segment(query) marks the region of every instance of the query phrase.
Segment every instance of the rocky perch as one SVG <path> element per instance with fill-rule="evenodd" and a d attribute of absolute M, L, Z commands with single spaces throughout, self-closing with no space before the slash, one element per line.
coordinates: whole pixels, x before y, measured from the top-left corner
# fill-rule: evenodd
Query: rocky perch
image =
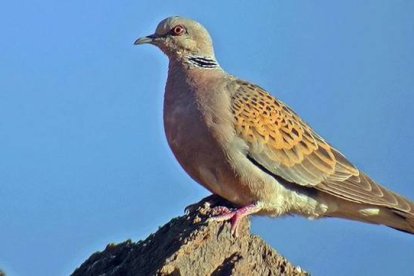
<path fill-rule="evenodd" d="M 214 215 L 213 207 L 221 205 L 230 206 L 232 205 L 215 196 L 210 196 L 193 205 L 186 208 L 187 214 L 173 219 L 145 240 L 135 243 L 129 240 L 119 244 L 109 244 L 104 251 L 94 253 L 78 268 L 73 272 L 72 276 L 99 275 L 219 275 L 310 275 L 299 267 L 293 265 L 280 255 L 260 238 L 250 234 L 250 223 L 249 219 L 243 219 L 240 225 L 238 239 L 232 236 L 230 230 L 230 224 L 221 222 L 206 222 L 207 217 Z"/>

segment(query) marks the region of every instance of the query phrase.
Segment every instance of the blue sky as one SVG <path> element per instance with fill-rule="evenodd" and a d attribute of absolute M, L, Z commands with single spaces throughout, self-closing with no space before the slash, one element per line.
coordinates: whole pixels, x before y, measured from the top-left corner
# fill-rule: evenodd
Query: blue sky
<path fill-rule="evenodd" d="M 149 46 L 135 47 L 131 44 L 137 37 L 152 33 L 160 20 L 171 15 L 181 15 L 201 21 L 211 32 L 220 64 L 230 73 L 262 86 L 287 103 L 332 144 L 338 148 L 353 162 L 380 183 L 413 199 L 414 107 L 414 1 L 274 1 L 89 1 L 15 0 L 2 3 L 0 11 L 0 247 L 0 267 L 10 275 L 67 275 L 95 251 L 103 250 L 107 243 L 142 239 L 173 217 L 183 214 L 183 208 L 209 194 L 206 190 L 192 181 L 178 165 L 167 146 L 162 127 L 162 102 L 168 62 L 159 50 Z M 388 228 L 334 219 L 311 221 L 300 218 L 253 218 L 253 232 L 259 235 L 290 260 L 317 275 L 414 275 L 414 237 Z"/>

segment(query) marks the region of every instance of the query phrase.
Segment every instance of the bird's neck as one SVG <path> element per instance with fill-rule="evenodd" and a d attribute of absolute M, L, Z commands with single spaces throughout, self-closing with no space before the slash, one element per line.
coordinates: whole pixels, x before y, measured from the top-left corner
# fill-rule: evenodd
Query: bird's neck
<path fill-rule="evenodd" d="M 220 68 L 220 66 L 215 57 L 207 56 L 193 55 L 190 55 L 183 57 L 185 63 L 192 67 L 200 68 L 205 69 L 211 69 Z"/>
<path fill-rule="evenodd" d="M 172 82 L 173 77 L 182 74 L 186 75 L 191 78 L 194 76 L 199 76 L 212 73 L 213 72 L 220 72 L 220 73 L 224 72 L 214 57 L 209 56 L 189 55 L 185 55 L 187 56 L 171 57 L 169 58 L 169 62 L 168 79 Z"/>
<path fill-rule="evenodd" d="M 185 54 L 187 55 L 183 55 L 169 56 L 170 62 L 170 67 L 181 67 L 186 70 L 191 69 L 204 69 L 208 70 L 217 69 L 221 69 L 220 65 L 214 56 L 193 55 Z"/>

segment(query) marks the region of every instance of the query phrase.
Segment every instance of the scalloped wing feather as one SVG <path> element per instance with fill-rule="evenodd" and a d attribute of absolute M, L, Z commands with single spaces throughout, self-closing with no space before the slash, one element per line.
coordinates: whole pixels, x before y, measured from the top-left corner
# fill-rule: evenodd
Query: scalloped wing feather
<path fill-rule="evenodd" d="M 234 123 L 236 132 L 249 146 L 249 156 L 272 173 L 289 182 L 314 188 L 344 199 L 356 202 L 384 206 L 393 208 L 414 214 L 414 206 L 407 200 L 377 184 L 351 164 L 342 154 L 327 143 L 316 133 L 293 111 L 283 103 L 274 98 L 261 88 L 244 81 L 236 80 L 237 90 L 232 96 L 232 104 L 231 109 L 234 116 Z"/>

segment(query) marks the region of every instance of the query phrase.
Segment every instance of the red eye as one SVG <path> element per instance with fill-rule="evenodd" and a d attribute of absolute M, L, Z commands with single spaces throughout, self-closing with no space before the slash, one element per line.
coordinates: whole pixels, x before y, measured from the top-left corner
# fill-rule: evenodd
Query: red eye
<path fill-rule="evenodd" d="M 172 35 L 177 36 L 184 34 L 185 30 L 185 28 L 183 26 L 179 25 L 176 26 L 171 29 L 171 31 Z"/>

